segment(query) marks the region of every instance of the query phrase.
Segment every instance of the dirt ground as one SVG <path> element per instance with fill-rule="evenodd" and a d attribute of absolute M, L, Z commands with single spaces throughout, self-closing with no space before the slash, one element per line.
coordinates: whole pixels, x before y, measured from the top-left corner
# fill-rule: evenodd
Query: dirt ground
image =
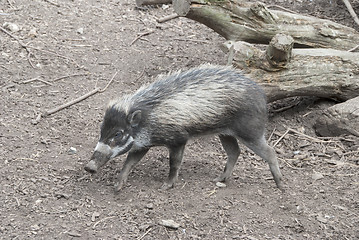
<path fill-rule="evenodd" d="M 130 175 L 127 185 L 119 194 L 114 194 L 113 186 L 125 156 L 112 160 L 98 173 L 92 176 L 83 170 L 98 140 L 99 128 L 107 102 L 111 99 L 134 90 L 144 83 L 151 82 L 156 75 L 178 69 L 196 66 L 202 63 L 226 64 L 226 56 L 218 47 L 224 39 L 206 27 L 187 19 L 182 18 L 159 24 L 155 19 L 174 13 L 170 6 L 135 9 L 135 0 L 62 0 L 0 0 L 0 26 L 6 22 L 15 23 L 21 30 L 12 34 L 29 46 L 30 54 L 13 38 L 0 31 L 0 85 L 1 89 L 0 142 L 0 180 L 0 239 L 7 239 L 265 239 L 359 239 L 359 139 L 353 135 L 334 138 L 318 138 L 311 126 L 323 110 L 335 102 L 314 98 L 295 98 L 271 104 L 267 138 L 276 149 L 284 177 L 285 193 L 276 189 L 267 164 L 244 147 L 231 179 L 223 189 L 211 182 L 223 169 L 226 157 L 217 137 L 203 138 L 191 141 L 187 147 L 178 183 L 175 188 L 166 191 L 158 190 L 168 173 L 168 154 L 165 148 L 153 148 Z M 358 29 L 341 1 L 278 0 L 265 2 L 272 5 L 279 5 L 295 11 L 329 19 Z M 81 102 L 47 117 L 34 124 L 38 114 L 83 95 L 98 87 L 104 87 L 117 71 L 113 83 L 102 93 L 98 93 Z M 161 225 L 161 220 L 172 220 L 181 226 L 176 230 Z M 359 1 L 351 1 L 357 13 L 359 13 Z M 285 106 L 295 105 L 287 111 L 275 111 Z M 281 138 L 289 128 L 303 133 L 290 132 Z"/>

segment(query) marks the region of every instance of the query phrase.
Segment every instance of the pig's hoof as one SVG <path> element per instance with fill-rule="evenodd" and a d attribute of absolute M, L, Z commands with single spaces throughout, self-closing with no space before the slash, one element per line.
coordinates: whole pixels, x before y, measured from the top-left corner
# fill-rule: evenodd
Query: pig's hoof
<path fill-rule="evenodd" d="M 279 183 L 276 183 L 277 189 L 278 187 L 279 191 L 280 189 L 283 194 L 285 192 L 285 190 L 282 183 L 281 182 L 277 182 Z"/>
<path fill-rule="evenodd" d="M 216 178 L 211 181 L 215 183 L 220 182 L 225 182 L 227 178 L 223 177 L 224 176 L 220 176 Z"/>
<path fill-rule="evenodd" d="M 96 173 L 98 169 L 98 168 L 94 161 L 90 161 L 84 168 L 86 171 L 92 174 Z"/>
<path fill-rule="evenodd" d="M 120 192 L 124 185 L 124 183 L 122 182 L 117 182 L 116 184 L 115 182 L 114 189 L 116 193 Z"/>
<path fill-rule="evenodd" d="M 168 190 L 174 187 L 174 184 L 172 183 L 168 183 L 166 182 L 162 184 L 161 189 L 162 190 Z"/>

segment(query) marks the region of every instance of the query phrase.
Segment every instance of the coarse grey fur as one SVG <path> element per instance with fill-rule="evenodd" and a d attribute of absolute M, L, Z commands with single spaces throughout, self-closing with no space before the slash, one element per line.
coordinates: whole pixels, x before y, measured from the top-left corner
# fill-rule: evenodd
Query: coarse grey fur
<path fill-rule="evenodd" d="M 95 150 L 94 156 L 85 169 L 90 172 L 95 172 L 111 158 L 129 151 L 128 155 L 116 186 L 116 190 L 121 189 L 126 181 L 130 171 L 152 146 L 166 146 L 170 152 L 170 172 L 168 180 L 164 183 L 163 188 L 173 187 L 178 175 L 186 143 L 191 138 L 202 135 L 215 134 L 219 135 L 222 144 L 228 156 L 224 172 L 214 181 L 224 181 L 229 178 L 240 153 L 237 141 L 239 139 L 252 150 L 268 162 L 271 172 L 278 187 L 281 188 L 281 175 L 274 150 L 268 145 L 264 137 L 265 127 L 267 119 L 266 97 L 259 86 L 232 68 L 206 64 L 186 71 L 179 71 L 160 78 L 151 84 L 140 88 L 132 95 L 127 95 L 110 102 L 106 112 L 101 130 L 101 137 L 98 146 L 108 145 L 112 150 L 111 154 Z"/>

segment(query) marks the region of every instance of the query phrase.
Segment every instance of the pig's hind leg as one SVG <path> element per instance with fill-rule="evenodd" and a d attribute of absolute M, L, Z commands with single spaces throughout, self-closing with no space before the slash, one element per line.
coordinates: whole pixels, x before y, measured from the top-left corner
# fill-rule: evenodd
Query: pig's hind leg
<path fill-rule="evenodd" d="M 233 169 L 238 159 L 238 157 L 240 153 L 240 149 L 238 145 L 237 139 L 235 137 L 229 136 L 219 135 L 220 140 L 225 151 L 227 155 L 227 162 L 225 166 L 224 171 L 221 175 L 213 180 L 215 182 L 223 182 L 227 180 L 232 174 Z"/>
<path fill-rule="evenodd" d="M 279 164 L 277 160 L 276 154 L 273 148 L 269 146 L 263 134 L 262 136 L 258 138 L 246 139 L 242 139 L 244 144 L 254 152 L 266 161 L 269 165 L 269 167 L 273 177 L 276 184 L 279 189 L 283 190 L 281 182 L 282 176 L 279 168 Z"/>

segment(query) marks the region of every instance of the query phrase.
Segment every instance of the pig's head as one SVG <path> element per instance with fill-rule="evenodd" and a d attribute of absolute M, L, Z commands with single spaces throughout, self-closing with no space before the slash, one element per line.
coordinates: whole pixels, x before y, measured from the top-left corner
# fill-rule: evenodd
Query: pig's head
<path fill-rule="evenodd" d="M 132 111 L 128 114 L 113 107 L 109 107 L 106 111 L 103 122 L 101 128 L 101 135 L 99 140 L 94 150 L 94 152 L 89 163 L 85 166 L 85 170 L 91 173 L 96 173 L 100 167 L 101 167 L 109 160 L 119 155 L 124 154 L 129 151 L 132 147 L 134 142 L 133 133 L 135 128 L 137 128 L 141 120 L 141 110 Z"/>

